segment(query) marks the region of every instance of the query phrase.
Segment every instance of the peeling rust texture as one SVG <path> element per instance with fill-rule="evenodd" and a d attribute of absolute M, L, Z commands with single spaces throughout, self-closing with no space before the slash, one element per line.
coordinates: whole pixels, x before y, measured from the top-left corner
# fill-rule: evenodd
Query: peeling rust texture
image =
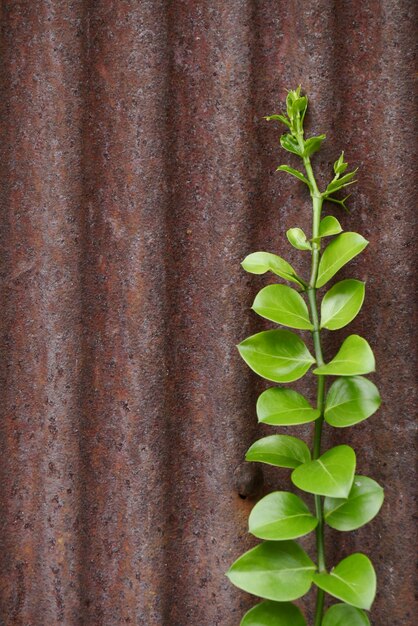
<path fill-rule="evenodd" d="M 279 130 L 261 116 L 277 112 L 288 88 L 301 84 L 310 97 L 309 129 L 328 134 L 327 146 L 314 161 L 323 182 L 341 148 L 360 174 L 350 202 L 352 214 L 339 214 L 345 230 L 358 230 L 370 240 L 370 247 L 341 274 L 367 279 L 367 303 L 350 330 L 365 335 L 375 350 L 379 371 L 373 376 L 385 400 L 378 415 L 354 428 L 326 433 L 324 444 L 349 443 L 358 451 L 358 472 L 371 475 L 386 486 L 386 503 L 378 519 L 355 533 L 327 533 L 329 565 L 353 551 L 366 551 L 376 564 L 380 588 L 372 616 L 375 626 L 413 625 L 413 465 L 415 260 L 413 256 L 415 218 L 414 65 L 416 3 L 412 0 L 315 0 L 311 2 L 225 0 L 3 0 L 1 7 L 1 226 L 1 433 L 0 623 L 6 626 L 116 626 L 235 626 L 254 599 L 231 586 L 223 574 L 233 559 L 253 544 L 246 532 L 246 520 L 255 498 L 239 498 L 234 474 L 247 448 L 262 431 L 256 427 L 255 400 L 263 385 L 240 360 L 233 345 L 263 325 L 248 308 L 265 279 L 245 275 L 238 264 L 248 252 L 263 249 L 280 252 L 304 271 L 303 255 L 288 246 L 283 233 L 291 226 L 309 227 L 308 197 L 296 181 L 273 171 L 282 162 L 296 163 L 278 148 Z M 264 471 L 265 490 L 288 488 L 288 473 Z M 325 346 L 328 358 L 347 330 L 335 333 Z M 313 377 L 298 386 L 312 395 Z"/>

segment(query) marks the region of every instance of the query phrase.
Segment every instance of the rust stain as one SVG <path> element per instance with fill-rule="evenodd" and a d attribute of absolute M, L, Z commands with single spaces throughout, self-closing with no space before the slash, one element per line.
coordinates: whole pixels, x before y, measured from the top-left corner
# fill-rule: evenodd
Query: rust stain
<path fill-rule="evenodd" d="M 234 558 L 253 543 L 246 533 L 248 514 L 259 492 L 288 486 L 287 473 L 264 471 L 264 478 L 239 470 L 246 448 L 257 436 L 254 401 L 263 387 L 238 359 L 234 344 L 260 326 L 247 307 L 263 282 L 240 271 L 239 261 L 254 249 L 278 250 L 296 266 L 301 258 L 284 243 L 283 232 L 292 225 L 307 227 L 307 198 L 298 185 L 272 172 L 283 158 L 278 146 L 278 132 L 261 117 L 276 110 L 287 88 L 301 83 L 311 96 L 310 126 L 330 138 L 315 165 L 323 177 L 341 148 L 351 163 L 360 166 L 359 184 L 351 199 L 352 214 L 340 216 L 345 229 L 358 230 L 371 240 L 370 251 L 347 270 L 368 279 L 366 308 L 351 328 L 371 340 L 379 366 L 375 379 L 385 400 L 377 417 L 343 434 L 358 452 L 362 470 L 386 485 L 387 499 L 383 512 L 370 526 L 355 533 L 327 535 L 329 560 L 361 549 L 376 562 L 380 589 L 373 614 L 374 623 L 403 626 L 413 621 L 413 575 L 409 549 L 417 533 L 411 516 L 413 496 L 411 422 L 415 370 L 404 354 L 414 355 L 413 238 L 415 221 L 413 124 L 410 105 L 414 89 L 415 3 L 410 0 L 337 3 L 325 0 L 301 4 L 246 0 L 205 2 L 42 0 L 24 3 L 5 0 L 0 4 L 0 161 L 1 414 L 0 419 L 0 622 L 12 626 L 116 626 L 235 626 L 253 599 L 230 586 L 223 573 Z M 325 348 L 331 355 L 344 333 L 336 333 Z M 337 443 L 340 433 L 329 432 L 327 444 Z"/>

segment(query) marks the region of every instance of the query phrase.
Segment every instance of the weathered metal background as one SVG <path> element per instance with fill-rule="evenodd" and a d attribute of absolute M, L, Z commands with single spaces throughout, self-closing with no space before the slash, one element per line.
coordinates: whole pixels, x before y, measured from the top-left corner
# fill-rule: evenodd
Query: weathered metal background
<path fill-rule="evenodd" d="M 240 360 L 233 345 L 263 324 L 248 310 L 253 296 L 266 279 L 246 276 L 238 264 L 247 253 L 260 248 L 280 252 L 302 269 L 300 254 L 292 251 L 283 236 L 287 227 L 308 224 L 309 204 L 298 183 L 273 170 L 288 158 L 278 147 L 279 129 L 261 118 L 278 110 L 287 89 L 301 83 L 311 98 L 309 127 L 328 134 L 327 147 L 315 161 L 323 177 L 342 148 L 351 164 L 360 166 L 358 187 L 353 190 L 351 215 L 340 215 L 345 228 L 362 232 L 372 244 L 344 273 L 367 279 L 367 305 L 351 328 L 369 338 L 378 360 L 377 381 L 385 401 L 378 415 L 354 428 L 326 434 L 325 445 L 343 441 L 356 447 L 360 470 L 386 485 L 387 500 L 380 516 L 364 529 L 348 534 L 328 533 L 328 563 L 359 549 L 371 555 L 378 569 L 379 591 L 373 614 L 374 626 L 414 625 L 413 590 L 413 436 L 415 260 L 413 254 L 415 217 L 414 62 L 416 3 L 412 0 L 316 0 L 312 2 L 222 0 L 2 0 L 1 5 L 1 436 L 0 623 L 6 626 L 102 625 L 179 626 L 236 626 L 252 599 L 231 586 L 223 574 L 233 559 L 253 542 L 246 534 L 246 517 L 255 499 L 238 497 L 249 485 L 234 472 L 257 433 L 254 403 L 262 385 Z M 286 471 L 265 473 L 265 488 L 288 486 Z M 328 357 L 346 332 L 342 330 L 326 343 Z M 300 387 L 312 394 L 312 378 Z"/>

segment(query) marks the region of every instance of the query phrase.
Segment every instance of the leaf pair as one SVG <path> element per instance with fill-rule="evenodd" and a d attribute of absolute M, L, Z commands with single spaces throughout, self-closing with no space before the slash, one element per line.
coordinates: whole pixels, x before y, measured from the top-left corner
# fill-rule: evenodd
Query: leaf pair
<path fill-rule="evenodd" d="M 299 608 L 288 602 L 284 602 L 264 601 L 248 611 L 241 622 L 240 626 L 306 626 L 306 622 Z M 366 614 L 361 610 L 345 604 L 336 604 L 331 607 L 327 611 L 322 622 L 322 626 L 371 626 Z"/>
<path fill-rule="evenodd" d="M 325 237 L 333 236 L 342 232 L 342 228 L 338 220 L 333 216 L 327 216 L 322 219 L 320 223 L 318 236 L 312 239 L 312 241 L 316 242 Z M 294 247 L 300 250 L 311 250 L 312 247 L 309 242 L 303 230 L 299 228 L 290 228 L 286 234 L 289 241 Z M 300 179 L 299 173 L 304 178 L 300 173 L 287 166 L 280 166 L 277 170 L 287 171 Z M 309 184 L 308 181 L 304 180 Z"/>
<path fill-rule="evenodd" d="M 339 234 L 325 249 L 320 260 L 316 287 L 319 288 L 326 284 L 342 267 L 357 255 L 368 245 L 368 241 L 358 233 L 348 232 Z M 242 263 L 242 267 L 247 271 L 254 274 L 263 274 L 270 271 L 285 279 L 306 288 L 306 282 L 297 275 L 292 266 L 283 259 L 275 254 L 264 252 L 256 252 L 247 256 Z M 292 244 L 301 249 L 309 249 L 306 237 L 301 229 L 290 229 L 290 237 Z M 324 224 L 321 237 L 329 236 L 337 226 L 332 220 Z"/>
<path fill-rule="evenodd" d="M 332 426 L 342 428 L 354 425 L 366 419 L 375 413 L 381 405 L 381 399 L 377 387 L 370 381 L 360 376 L 348 377 L 340 377 L 331 385 L 326 398 L 324 418 Z M 312 407 L 308 401 L 299 393 L 291 389 L 280 387 L 271 387 L 263 392 L 258 398 L 256 409 L 259 422 L 277 426 L 289 426 L 309 423 L 316 420 L 320 416 L 320 411 Z"/>
<path fill-rule="evenodd" d="M 227 574 L 232 583 L 244 590 L 260 597 L 278 602 L 288 602 L 299 598 L 309 591 L 312 582 L 331 595 L 355 607 L 362 609 L 369 609 L 374 599 L 376 588 L 376 578 L 373 566 L 368 558 L 360 553 L 353 554 L 343 560 L 329 573 L 316 573 L 316 566 L 302 548 L 294 541 L 271 542 L 266 541 L 245 553 L 233 563 Z"/>
<path fill-rule="evenodd" d="M 315 361 L 303 341 L 296 334 L 286 330 L 270 330 L 253 335 L 246 339 L 237 346 L 241 356 L 250 368 L 258 374 L 268 380 L 285 383 L 300 379 Z M 372 350 L 366 340 L 356 335 L 350 335 L 343 343 L 335 357 L 327 364 L 313 370 L 317 375 L 353 376 L 370 373 L 375 370 L 375 362 Z"/>
<path fill-rule="evenodd" d="M 280 141 L 282 147 L 286 150 L 302 158 L 307 158 L 319 150 L 326 137 L 325 135 L 321 135 L 310 138 L 306 140 L 301 139 L 299 140 L 294 134 L 288 133 L 281 136 Z"/>
<path fill-rule="evenodd" d="M 259 501 L 252 510 L 249 519 L 249 532 L 258 538 L 266 540 L 280 541 L 299 538 L 309 533 L 316 528 L 318 521 L 303 501 L 298 496 L 289 492 L 279 491 L 270 493 Z M 382 488 L 376 481 L 364 476 L 355 476 L 353 484 L 347 498 L 336 498 L 326 497 L 324 501 L 324 508 L 325 520 L 328 525 L 338 531 L 346 532 L 355 530 L 369 523 L 379 512 L 384 500 L 384 493 Z"/>
<path fill-rule="evenodd" d="M 257 295 L 251 308 L 261 316 L 282 325 L 297 329 L 312 330 L 313 328 L 305 301 L 297 291 L 285 285 L 276 284 L 264 287 Z M 365 286 L 363 282 L 352 279 L 348 279 L 335 284 L 325 295 L 321 304 L 321 327 L 336 331 L 351 322 L 358 313 L 362 305 L 364 298 Z"/>

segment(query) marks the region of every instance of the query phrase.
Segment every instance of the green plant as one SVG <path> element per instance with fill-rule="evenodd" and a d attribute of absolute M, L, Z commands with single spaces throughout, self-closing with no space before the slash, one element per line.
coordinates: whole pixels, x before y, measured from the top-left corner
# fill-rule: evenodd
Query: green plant
<path fill-rule="evenodd" d="M 260 439 L 249 448 L 245 459 L 292 469 L 291 479 L 296 488 L 313 495 L 315 514 L 297 494 L 280 491 L 270 493 L 256 504 L 249 517 L 249 532 L 264 541 L 235 561 L 227 573 L 231 582 L 241 589 L 265 599 L 244 616 L 240 626 L 306 626 L 305 618 L 292 601 L 302 597 L 315 584 L 317 589 L 314 626 L 365 626 L 370 623 L 364 610 L 370 610 L 376 592 L 376 578 L 373 566 L 368 557 L 360 553 L 350 555 L 328 571 L 326 567 L 324 539 L 324 525 L 342 531 L 354 530 L 369 522 L 378 512 L 383 502 L 383 489 L 371 478 L 356 475 L 356 454 L 349 445 L 338 445 L 326 451 L 321 451 L 321 436 L 324 422 L 333 427 L 344 428 L 365 420 L 380 407 L 380 395 L 374 384 L 363 376 L 375 370 L 374 354 L 365 339 L 357 335 L 347 337 L 332 360 L 324 362 L 321 344 L 321 331 L 344 328 L 358 313 L 364 300 L 365 286 L 360 280 L 348 279 L 335 283 L 325 294 L 318 312 L 317 293 L 348 262 L 369 244 L 360 234 L 343 231 L 339 221 L 331 215 L 322 218 L 324 201 L 336 203 L 346 209 L 346 198 L 340 199 L 333 194 L 355 182 L 356 169 L 348 174 L 343 152 L 334 165 L 334 177 L 323 192 L 319 190 L 311 164 L 311 156 L 320 149 L 326 135 L 304 138 L 303 124 L 308 101 L 299 88 L 287 94 L 287 115 L 270 115 L 266 120 L 277 120 L 288 126 L 288 132 L 280 138 L 281 147 L 303 159 L 304 173 L 284 164 L 276 169 L 292 175 L 308 187 L 313 207 L 312 234 L 310 240 L 298 226 L 287 231 L 287 239 L 295 248 L 311 253 L 311 271 L 309 280 L 302 279 L 288 262 L 275 254 L 256 252 L 246 257 L 242 264 L 245 270 L 254 274 L 272 273 L 296 285 L 297 289 L 281 284 L 268 285 L 259 292 L 252 307 L 259 315 L 280 325 L 312 332 L 315 358 L 297 333 L 282 329 L 267 330 L 245 339 L 238 347 L 241 356 L 253 371 L 268 380 L 278 383 L 290 383 L 299 379 L 316 363 L 313 373 L 317 379 L 316 409 L 298 392 L 282 386 L 271 387 L 262 393 L 257 402 L 258 421 L 275 426 L 289 426 L 312 423 L 314 427 L 312 452 L 302 440 L 288 435 L 276 434 Z M 316 564 L 294 539 L 316 532 Z M 324 616 L 324 593 L 343 601 L 330 607 Z M 328 376 L 336 377 L 327 391 Z M 322 241 L 334 237 L 322 251 Z"/>

